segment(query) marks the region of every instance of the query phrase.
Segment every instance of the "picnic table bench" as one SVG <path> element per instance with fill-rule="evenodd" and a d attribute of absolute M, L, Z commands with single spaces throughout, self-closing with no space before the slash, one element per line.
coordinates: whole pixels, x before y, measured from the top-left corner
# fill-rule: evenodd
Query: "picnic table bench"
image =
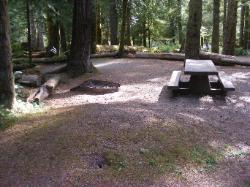
<path fill-rule="evenodd" d="M 229 91 L 233 91 L 236 89 L 235 88 L 224 72 L 219 72 L 211 60 L 199 60 L 187 59 L 185 63 L 185 67 L 183 72 L 181 71 L 173 71 L 170 80 L 168 84 L 168 89 L 172 90 L 173 92 L 180 93 L 185 93 L 206 94 L 221 94 L 226 93 Z M 190 80 L 185 82 L 180 80 L 183 73 L 185 75 L 190 75 Z M 216 76 L 218 80 L 216 81 L 210 81 L 209 76 Z"/>

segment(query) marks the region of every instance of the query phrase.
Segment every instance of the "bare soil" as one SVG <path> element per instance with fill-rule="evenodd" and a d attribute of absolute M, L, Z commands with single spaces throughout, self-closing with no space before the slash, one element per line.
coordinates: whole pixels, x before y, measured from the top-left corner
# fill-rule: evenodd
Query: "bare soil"
<path fill-rule="evenodd" d="M 236 88 L 235 92 L 230 93 L 226 96 L 183 96 L 173 97 L 165 88 L 173 70 L 180 70 L 184 67 L 182 62 L 154 60 L 112 59 L 98 59 L 93 62 L 100 72 L 94 75 L 85 75 L 76 79 L 68 79 L 57 89 L 55 94 L 45 103 L 47 107 L 44 113 L 26 116 L 14 126 L 0 133 L 0 186 L 153 186 L 228 186 L 250 186 L 250 69 L 238 66 L 232 67 L 217 67 L 229 75 Z M 118 92 L 104 95 L 91 95 L 78 92 L 69 92 L 70 89 L 79 85 L 89 78 L 119 82 L 121 86 Z"/>

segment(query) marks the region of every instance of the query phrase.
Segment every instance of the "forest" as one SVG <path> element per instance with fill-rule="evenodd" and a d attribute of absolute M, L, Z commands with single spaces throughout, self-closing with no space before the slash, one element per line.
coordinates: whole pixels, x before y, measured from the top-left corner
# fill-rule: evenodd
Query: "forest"
<path fill-rule="evenodd" d="M 249 69 L 250 63 L 250 2 L 246 0 L 43 0 L 0 0 L 0 153 L 0 186 L 250 186 L 250 148 L 249 129 L 250 77 Z"/>

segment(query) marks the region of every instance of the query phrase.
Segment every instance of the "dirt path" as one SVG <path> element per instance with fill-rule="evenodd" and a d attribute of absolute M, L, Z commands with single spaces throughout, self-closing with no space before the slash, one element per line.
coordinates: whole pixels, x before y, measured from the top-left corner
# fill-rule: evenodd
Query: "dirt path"
<path fill-rule="evenodd" d="M 70 80 L 60 86 L 55 95 L 45 103 L 52 108 L 44 113 L 37 116 L 32 116 L 12 128 L 0 133 L 0 186 L 226 186 L 224 187 L 250 185 L 250 73 L 249 68 L 237 67 L 217 67 L 229 74 L 237 90 L 226 97 L 217 96 L 213 97 L 184 96 L 175 98 L 170 97 L 165 87 L 172 71 L 181 69 L 183 64 L 179 62 L 152 60 L 99 59 L 94 62 L 100 73 L 93 78 L 108 80 L 121 83 L 120 92 L 96 96 L 69 92 L 69 89 L 81 83 L 86 77 Z"/>

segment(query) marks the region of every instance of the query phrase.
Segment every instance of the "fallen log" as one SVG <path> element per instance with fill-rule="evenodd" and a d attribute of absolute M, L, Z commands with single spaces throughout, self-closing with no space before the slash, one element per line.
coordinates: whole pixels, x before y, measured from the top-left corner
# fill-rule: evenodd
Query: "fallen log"
<path fill-rule="evenodd" d="M 246 58 L 242 59 L 239 57 L 235 56 L 225 55 L 214 53 L 201 52 L 200 55 L 200 59 L 212 60 L 216 65 L 229 66 L 239 65 L 246 66 L 250 66 L 250 59 L 246 59 Z M 129 58 L 150 59 L 172 60 L 175 61 L 184 61 L 185 59 L 185 54 L 183 53 L 143 53 L 141 52 L 137 53 L 132 52 L 134 51 L 129 52 L 129 51 L 125 53 L 124 57 Z M 65 57 L 60 57 L 56 58 L 37 58 L 32 60 L 33 63 L 63 63 L 67 62 L 67 58 Z M 91 58 L 112 58 L 117 56 L 117 52 L 111 52 L 109 53 L 93 54 L 92 53 Z M 19 58 L 17 59 L 13 59 L 14 64 L 15 63 L 22 64 L 21 62 L 27 62 L 27 58 Z M 17 70 L 15 71 L 19 70 L 21 69 L 15 69 Z"/>
<path fill-rule="evenodd" d="M 182 61 L 186 60 L 185 59 L 185 54 L 179 53 L 137 53 L 133 55 L 129 54 L 128 55 L 130 56 L 127 56 L 131 58 L 135 57 L 133 58 L 152 59 L 169 60 Z"/>
<path fill-rule="evenodd" d="M 13 71 L 21 71 L 26 69 L 35 67 L 35 65 L 33 64 L 29 64 L 26 63 L 22 64 L 14 64 L 13 67 Z"/>
<path fill-rule="evenodd" d="M 32 52 L 32 58 L 43 58 L 47 56 L 48 52 L 46 51 L 38 51 L 36 52 Z M 27 57 L 28 57 L 28 51 L 24 51 L 24 56 Z"/>
<path fill-rule="evenodd" d="M 42 79 L 40 75 L 34 74 L 23 74 L 18 76 L 20 76 L 20 79 L 17 79 L 16 82 L 20 83 L 20 84 L 33 87 L 37 87 L 41 85 Z"/>
<path fill-rule="evenodd" d="M 203 59 L 208 59 L 213 60 L 214 63 L 217 64 L 232 66 L 234 65 L 249 66 L 250 66 L 250 58 L 244 57 L 233 56 L 220 54 L 214 53 L 201 52 L 200 54 L 200 58 Z"/>
<path fill-rule="evenodd" d="M 249 59 L 245 58 L 243 59 L 239 57 L 235 56 L 224 55 L 215 53 L 211 53 L 201 52 L 200 55 L 200 59 L 207 60 L 212 60 L 216 65 L 227 66 L 241 65 L 242 66 L 250 66 L 250 57 Z M 180 61 L 184 61 L 185 59 L 185 54 L 181 53 L 137 53 L 133 55 L 128 55 L 125 57 L 133 58 L 152 59 L 171 60 Z"/>
<path fill-rule="evenodd" d="M 61 73 L 66 71 L 67 65 L 66 63 L 60 64 L 62 63 L 57 63 L 59 64 L 45 65 L 38 65 L 34 68 L 35 70 L 36 71 L 43 75 L 50 74 L 56 74 Z"/>
<path fill-rule="evenodd" d="M 52 63 L 63 63 L 67 62 L 67 57 L 55 57 L 51 58 L 34 58 L 32 59 L 32 63 L 37 63 L 35 64 L 43 63 L 41 64 Z M 27 64 L 28 60 L 28 58 L 16 58 L 12 59 L 13 64 Z"/>
<path fill-rule="evenodd" d="M 36 103 L 38 104 L 50 96 L 53 92 L 56 87 L 59 83 L 61 79 L 61 75 L 59 74 L 57 74 L 48 79 L 42 86 L 28 97 L 27 101 L 31 103 Z"/>
<path fill-rule="evenodd" d="M 250 66 L 250 58 L 248 59 L 245 58 L 243 59 L 239 57 L 235 56 L 225 55 L 214 53 L 201 52 L 200 55 L 200 59 L 207 60 L 212 60 L 216 65 L 227 66 L 241 65 L 242 66 Z M 156 59 L 165 60 L 182 61 L 182 63 L 185 59 L 185 54 L 183 53 L 141 53 L 143 52 L 135 53 L 131 53 L 127 52 L 129 53 L 125 53 L 124 57 L 127 58 L 149 59 Z M 116 52 L 111 52 L 113 53 L 109 53 L 97 54 L 91 55 L 92 58 L 110 58 L 118 56 Z"/>
<path fill-rule="evenodd" d="M 117 52 L 110 52 L 108 53 L 94 54 L 91 55 L 91 58 L 112 58 L 116 56 L 117 54 Z"/>

